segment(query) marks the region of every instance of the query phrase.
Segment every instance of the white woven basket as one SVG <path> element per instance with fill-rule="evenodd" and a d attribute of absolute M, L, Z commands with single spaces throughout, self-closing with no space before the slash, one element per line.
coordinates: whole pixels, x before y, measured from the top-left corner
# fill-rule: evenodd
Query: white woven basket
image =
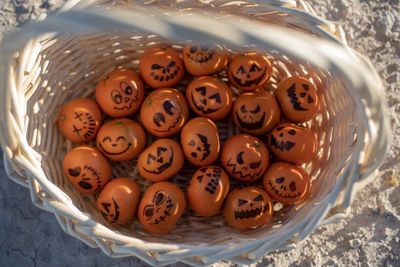
<path fill-rule="evenodd" d="M 383 88 L 377 75 L 368 61 L 347 47 L 341 27 L 316 17 L 308 4 L 301 0 L 203 1 L 186 0 L 174 1 L 90 1 L 70 1 L 55 15 L 27 25 L 20 31 L 4 38 L 0 52 L 0 102 L 0 141 L 5 154 L 5 166 L 11 179 L 30 189 L 32 200 L 35 205 L 54 214 L 65 231 L 93 247 L 99 246 L 107 255 L 114 257 L 135 256 L 152 265 L 163 265 L 178 261 L 194 265 L 206 265 L 222 260 L 248 264 L 257 260 L 270 250 L 290 248 L 310 234 L 314 228 L 344 217 L 354 192 L 368 182 L 367 176 L 379 166 L 388 147 L 389 129 L 384 113 Z M 197 217 L 188 209 L 172 231 L 164 235 L 152 235 L 143 230 L 136 221 L 128 226 L 114 226 L 107 223 L 96 210 L 95 196 L 85 196 L 75 191 L 62 173 L 61 164 L 64 154 L 74 146 L 62 136 L 56 125 L 57 115 L 63 103 L 76 96 L 92 97 L 96 84 L 102 75 L 118 66 L 136 69 L 140 55 L 147 48 L 167 43 L 179 50 L 187 40 L 221 44 L 234 51 L 244 47 L 256 47 L 264 51 L 273 62 L 274 70 L 270 83 L 263 89 L 273 91 L 282 78 L 292 75 L 302 75 L 311 80 L 318 89 L 321 105 L 318 115 L 306 125 L 317 133 L 321 148 L 316 159 L 304 167 L 312 176 L 311 196 L 308 200 L 294 207 L 286 207 L 276 212 L 271 223 L 256 229 L 238 230 L 229 227 L 220 215 L 209 218 Z M 134 161 L 113 165 L 113 176 L 130 176 L 144 188 L 149 185 L 139 177 Z M 188 183 L 191 170 L 185 169 L 171 180 L 184 188 Z M 228 120 L 218 124 L 223 139 L 237 131 Z M 178 85 L 183 89 L 187 80 Z"/>

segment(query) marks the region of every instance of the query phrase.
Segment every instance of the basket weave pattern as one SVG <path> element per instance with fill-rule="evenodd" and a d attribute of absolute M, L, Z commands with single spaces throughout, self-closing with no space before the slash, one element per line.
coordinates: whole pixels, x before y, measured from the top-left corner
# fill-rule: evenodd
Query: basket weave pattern
<path fill-rule="evenodd" d="M 8 62 L 2 62 L 2 73 L 1 80 L 6 90 L 0 91 L 1 107 L 0 141 L 5 152 L 6 168 L 11 178 L 20 184 L 29 187 L 34 204 L 55 214 L 61 226 L 65 231 L 92 246 L 98 246 L 108 255 L 121 257 L 134 255 L 151 264 L 157 265 L 180 261 L 195 265 L 206 265 L 222 259 L 240 263 L 250 263 L 261 257 L 268 251 L 290 245 L 305 238 L 316 226 L 343 217 L 343 210 L 348 207 L 356 182 L 375 169 L 387 146 L 387 133 L 382 115 L 381 86 L 366 62 L 349 52 L 357 64 L 364 65 L 370 80 L 348 82 L 337 75 L 337 66 L 323 58 L 315 65 L 316 60 L 307 60 L 288 55 L 284 50 L 260 47 L 272 61 L 274 70 L 271 79 L 263 89 L 272 92 L 284 77 L 299 75 L 308 78 L 318 89 L 321 104 L 317 116 L 306 125 L 317 134 L 320 147 L 317 157 L 304 167 L 312 178 L 311 194 L 308 200 L 294 207 L 284 207 L 276 212 L 271 223 L 255 229 L 237 230 L 227 225 L 221 215 L 208 218 L 198 217 L 188 209 L 172 231 L 164 235 L 152 235 L 145 231 L 136 221 L 128 226 L 114 226 L 105 221 L 97 211 L 95 196 L 82 195 L 71 186 L 62 172 L 61 163 L 64 156 L 74 145 L 63 137 L 57 127 L 57 116 L 63 104 L 75 97 L 93 97 L 96 84 L 104 74 L 120 66 L 137 69 L 139 57 L 146 49 L 161 45 L 172 45 L 179 52 L 186 41 L 170 39 L 167 30 L 177 26 L 160 15 L 159 27 L 167 27 L 165 36 L 153 34 L 133 28 L 129 31 L 110 30 L 109 26 L 102 25 L 107 31 L 93 31 L 91 27 L 80 29 L 80 34 L 61 31 L 57 34 L 44 29 L 42 34 L 27 39 L 24 48 L 13 54 Z M 117 25 L 126 18 L 126 13 L 142 7 L 157 7 L 163 11 L 198 12 L 207 19 L 236 16 L 244 21 L 251 20 L 267 25 L 276 25 L 328 41 L 347 50 L 340 27 L 320 20 L 309 13 L 313 11 L 304 1 L 258 1 L 250 2 L 210 1 L 206 2 L 194 1 L 138 1 L 134 4 L 120 1 L 89 1 L 94 6 L 108 7 L 113 12 L 110 17 Z M 138 175 L 135 161 L 112 164 L 113 177 L 127 176 L 133 178 L 143 189 L 150 184 Z M 171 180 L 183 188 L 187 188 L 194 166 L 187 165 Z M 228 137 L 239 132 L 229 120 L 217 123 L 222 142 Z M 85 26 L 84 14 L 107 17 L 107 13 L 89 13 L 77 14 L 83 18 L 75 23 Z M 240 47 L 227 41 L 226 47 L 234 52 Z M 189 80 L 187 76 L 178 86 L 182 91 Z M 121 14 L 121 21 L 115 21 L 115 14 Z M 244 43 L 250 49 L 257 44 Z M 374 135 L 374 128 L 382 131 Z M 129 26 L 141 23 L 133 21 Z M 226 80 L 226 75 L 222 73 L 221 78 Z M 238 186 L 238 182 L 233 182 L 233 187 Z M 71 20 L 78 15 L 72 14 Z M 83 10 L 83 5 L 76 7 Z"/>

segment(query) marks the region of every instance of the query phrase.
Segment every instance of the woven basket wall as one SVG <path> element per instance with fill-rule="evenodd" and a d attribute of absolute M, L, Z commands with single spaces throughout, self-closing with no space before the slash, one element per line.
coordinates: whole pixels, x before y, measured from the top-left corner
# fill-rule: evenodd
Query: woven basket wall
<path fill-rule="evenodd" d="M 389 131 L 383 113 L 383 90 L 379 79 L 367 60 L 347 48 L 341 28 L 314 16 L 311 7 L 303 1 L 262 1 L 242 2 L 220 1 L 185 1 L 89 1 L 75 5 L 77 1 L 70 1 L 61 13 L 24 27 L 22 31 L 6 37 L 1 47 L 0 140 L 4 150 L 7 172 L 14 181 L 29 188 L 34 204 L 55 214 L 61 226 L 65 231 L 92 246 L 98 246 L 108 255 L 118 257 L 135 256 L 153 265 L 161 265 L 179 261 L 194 265 L 206 265 L 223 259 L 241 263 L 252 263 L 273 249 L 288 247 L 308 236 L 315 227 L 344 217 L 355 190 L 369 181 L 365 178 L 379 166 L 387 149 Z M 95 87 L 101 76 L 117 67 L 127 67 L 137 70 L 139 56 L 148 48 L 163 45 L 172 45 L 178 52 L 188 40 L 220 43 L 233 52 L 256 47 L 265 53 L 273 64 L 272 79 L 262 89 L 273 92 L 284 77 L 299 75 L 308 78 L 317 88 L 321 104 L 317 116 L 305 125 L 316 132 L 320 147 L 317 157 L 304 167 L 312 178 L 311 194 L 307 200 L 294 207 L 275 206 L 276 211 L 271 223 L 255 229 L 237 230 L 227 225 L 221 214 L 210 218 L 197 217 L 188 208 L 174 229 L 165 235 L 148 234 L 137 221 L 127 226 L 115 226 L 106 222 L 96 209 L 96 196 L 82 195 L 75 190 L 62 173 L 61 164 L 64 156 L 74 145 L 63 137 L 56 124 L 58 113 L 64 103 L 75 97 L 94 97 Z M 113 177 L 127 176 L 135 180 L 143 190 L 150 184 L 140 177 L 134 161 L 112 164 Z M 185 190 L 194 171 L 193 166 L 187 165 L 171 180 Z M 230 119 L 217 123 L 222 143 L 228 137 L 239 132 Z M 176 87 L 182 91 L 190 79 L 188 75 Z M 238 182 L 232 181 L 234 188 L 240 186 Z M 219 76 L 226 80 L 225 72 Z"/>

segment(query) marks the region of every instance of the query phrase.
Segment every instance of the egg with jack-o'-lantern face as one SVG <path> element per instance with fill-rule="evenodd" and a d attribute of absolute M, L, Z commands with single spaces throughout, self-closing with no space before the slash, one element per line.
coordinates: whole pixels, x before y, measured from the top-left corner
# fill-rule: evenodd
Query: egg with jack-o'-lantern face
<path fill-rule="evenodd" d="M 183 61 L 188 72 L 193 75 L 196 76 L 208 75 L 222 71 L 228 63 L 228 53 L 222 49 L 222 47 L 218 45 L 201 45 L 194 43 L 188 43 L 183 49 L 182 55 L 183 57 Z"/>
<path fill-rule="evenodd" d="M 292 123 L 283 123 L 276 126 L 270 133 L 268 139 L 268 146 L 272 153 L 278 158 L 282 160 L 297 164 L 301 164 L 309 162 L 315 157 L 318 148 L 316 136 L 314 132 L 307 128 L 298 126 Z"/>
<path fill-rule="evenodd" d="M 265 190 L 272 198 L 278 202 L 289 205 L 293 205 L 299 202 L 304 199 L 307 195 L 309 191 L 310 187 L 310 178 L 306 171 L 302 167 L 298 166 L 285 162 L 277 162 L 272 164 L 268 170 L 265 174 L 263 178 L 263 185 Z"/>
<path fill-rule="evenodd" d="M 172 229 L 182 215 L 186 206 L 186 199 L 182 190 L 176 185 L 170 182 L 162 181 L 153 184 L 146 189 L 139 204 L 138 211 L 138 219 L 141 225 L 149 232 L 161 234 L 166 233 Z"/>
<path fill-rule="evenodd" d="M 256 91 L 254 92 L 245 92 L 237 97 L 233 107 L 233 116 L 235 125 L 242 131 L 250 134 L 259 135 L 264 134 L 275 126 L 279 122 L 281 113 L 280 112 L 280 108 L 273 95 L 264 91 Z"/>
<path fill-rule="evenodd" d="M 127 118 L 122 118 L 120 119 L 116 119 L 103 124 L 98 133 L 96 140 L 97 146 L 102 153 L 108 158 L 115 161 L 123 161 L 130 160 L 137 156 L 144 148 L 146 144 L 146 134 L 140 124 Z"/>
<path fill-rule="evenodd" d="M 80 192 L 86 194 L 93 194 L 99 192 L 109 180 L 111 175 L 111 167 L 107 160 L 102 155 L 97 149 L 86 145 L 81 145 L 70 150 L 65 156 L 63 160 L 62 167 L 64 173 L 75 188 Z"/>
<path fill-rule="evenodd" d="M 268 167 L 269 161 L 269 154 L 268 150 L 262 142 L 256 137 L 246 134 L 240 134 L 229 137 L 222 146 L 221 157 L 221 161 L 225 169 L 233 177 L 238 180 L 245 181 L 254 181 L 262 177 Z"/>
<path fill-rule="evenodd" d="M 189 186 L 187 192 L 188 202 L 193 211 L 202 216 L 212 216 L 218 213 L 221 209 L 225 198 L 229 190 L 230 186 L 230 182 L 229 177 L 226 173 L 221 167 L 215 166 L 206 166 L 198 169 L 193 175 Z"/>
<path fill-rule="evenodd" d="M 184 74 L 184 70 L 183 63 L 181 59 L 179 54 L 170 48 L 153 48 L 148 50 L 143 53 L 140 59 L 139 66 L 139 71 L 141 76 L 146 84 L 153 88 L 158 88 L 171 87 L 177 84 L 182 78 Z"/>
<path fill-rule="evenodd" d="M 188 119 L 189 111 L 184 95 L 175 89 L 169 88 L 162 88 L 153 91 L 145 99 L 140 112 L 140 117 L 143 125 L 148 132 L 159 137 L 164 137 L 171 136 L 179 132 Z"/>
<path fill-rule="evenodd" d="M 202 76 L 197 78 L 190 82 L 186 90 L 186 98 L 189 105 L 193 111 L 197 114 L 201 116 L 207 117 L 213 120 L 220 120 L 226 117 L 229 113 L 231 109 L 233 101 L 233 95 L 231 90 L 225 83 L 220 81 L 216 78 L 211 76 Z"/>
<path fill-rule="evenodd" d="M 282 111 L 286 117 L 290 120 L 294 122 L 304 122 L 309 120 L 313 118 L 317 111 L 319 103 L 318 95 L 316 89 L 310 81 L 303 77 L 294 76 L 296 77 L 285 78 L 279 85 L 277 89 L 274 93 L 281 107 Z"/>
<path fill-rule="evenodd" d="M 272 71 L 272 65 L 266 56 L 262 55 L 261 53 L 252 51 L 235 55 L 232 59 L 229 65 L 227 73 L 230 84 L 240 89 L 249 91 L 254 90 L 260 87 L 266 83 L 270 78 Z"/>
<path fill-rule="evenodd" d="M 161 138 L 154 142 L 139 155 L 137 164 L 139 172 L 144 178 L 152 182 L 156 182 L 166 180 L 170 178 L 176 174 L 182 167 L 184 163 L 184 156 L 181 148 L 179 144 L 174 140 L 165 138 Z"/>
<path fill-rule="evenodd" d="M 263 189 L 253 186 L 250 186 L 239 189 L 237 189 L 229 193 L 225 201 L 223 209 L 223 214 L 228 223 L 235 228 L 240 229 L 245 229 L 266 224 L 271 219 L 273 212 L 271 199 Z"/>
<path fill-rule="evenodd" d="M 97 200 L 97 207 L 103 217 L 108 221 L 117 225 L 124 224 L 134 219 L 139 201 L 140 195 L 140 189 L 138 185 L 132 180 L 129 178 L 120 177 L 122 178 L 116 178 L 109 182 L 101 191 Z"/>
<path fill-rule="evenodd" d="M 135 72 L 127 68 L 120 68 L 122 69 L 117 69 L 105 75 L 96 86 L 96 101 L 104 112 L 111 117 L 122 117 L 130 115 L 137 111 L 142 104 L 145 94 L 145 87 L 139 75 Z"/>
<path fill-rule="evenodd" d="M 204 166 L 209 165 L 213 163 L 218 159 L 220 151 L 220 146 L 218 130 L 216 126 L 213 121 L 207 118 L 203 117 L 196 117 L 186 123 L 181 132 L 181 140 L 182 148 L 187 160 L 188 160 L 193 164 L 199 166 Z"/>

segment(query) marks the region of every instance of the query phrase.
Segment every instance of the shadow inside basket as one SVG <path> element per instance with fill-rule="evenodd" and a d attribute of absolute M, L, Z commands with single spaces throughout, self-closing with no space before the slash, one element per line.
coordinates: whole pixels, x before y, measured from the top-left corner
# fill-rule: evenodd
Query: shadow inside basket
<path fill-rule="evenodd" d="M 303 76 L 310 80 L 317 89 L 320 100 L 320 106 L 316 117 L 303 125 L 308 127 L 316 133 L 319 144 L 319 152 L 313 161 L 303 166 L 310 175 L 312 182 L 309 198 L 295 206 L 285 206 L 275 203 L 274 207 L 275 211 L 273 218 L 268 224 L 254 229 L 238 230 L 231 227 L 227 224 L 221 213 L 211 217 L 202 217 L 195 214 L 187 207 L 182 217 L 169 233 L 162 235 L 151 234 L 144 230 L 136 219 L 128 225 L 116 226 L 108 223 L 97 210 L 96 195 L 83 195 L 74 189 L 62 171 L 62 161 L 66 153 L 76 145 L 65 139 L 60 132 L 57 125 L 58 113 L 66 102 L 75 97 L 88 97 L 94 99 L 94 94 L 97 83 L 103 75 L 118 67 L 127 67 L 137 71 L 140 56 L 147 49 L 158 46 L 171 46 L 179 52 L 185 43 L 173 43 L 153 35 L 143 36 L 139 34 L 115 33 L 93 33 L 80 36 L 59 35 L 44 41 L 35 65 L 36 72 L 27 77 L 25 98 L 27 105 L 28 131 L 26 135 L 28 143 L 42 156 L 40 164 L 48 179 L 70 197 L 73 205 L 99 223 L 126 236 L 154 242 L 194 245 L 240 244 L 244 240 L 254 240 L 270 236 L 302 224 L 314 210 L 326 204 L 326 198 L 337 184 L 337 180 L 352 154 L 352 148 L 356 139 L 357 115 L 356 106 L 341 82 L 326 70 L 316 69 L 306 62 L 298 62 L 276 51 L 263 51 L 273 64 L 273 73 L 270 80 L 262 89 L 273 93 L 281 79 L 291 76 Z M 136 160 L 121 162 L 110 162 L 112 167 L 112 178 L 121 177 L 129 177 L 135 180 L 143 191 L 151 183 L 140 176 L 136 167 Z M 170 180 L 181 187 L 185 193 L 193 173 L 199 168 L 186 162 L 181 171 Z M 233 121 L 230 117 L 217 123 L 221 144 L 229 137 L 240 132 L 234 125 Z M 261 179 L 252 183 L 245 183 L 231 179 L 231 190 L 248 185 L 262 186 Z M 188 75 L 175 87 L 183 92 L 192 77 Z M 222 81 L 227 81 L 226 73 L 223 71 L 217 75 Z M 154 141 L 155 137 L 148 134 L 147 145 Z M 138 112 L 131 117 L 140 122 Z M 233 88 L 234 96 L 241 92 Z M 265 142 L 268 135 L 259 137 Z M 179 135 L 171 137 L 179 142 Z M 244 49 L 255 49 L 250 46 Z M 104 121 L 111 120 L 107 116 Z M 271 162 L 277 160 L 271 157 Z M 148 87 L 147 94 L 151 91 Z M 90 145 L 95 146 L 94 141 Z"/>

